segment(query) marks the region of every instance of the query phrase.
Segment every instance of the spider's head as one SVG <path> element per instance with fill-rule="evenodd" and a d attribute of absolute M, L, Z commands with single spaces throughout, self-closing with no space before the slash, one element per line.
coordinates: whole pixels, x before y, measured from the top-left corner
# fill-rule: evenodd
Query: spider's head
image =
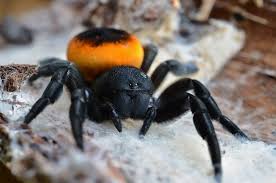
<path fill-rule="evenodd" d="M 94 28 L 81 33 L 74 37 L 70 42 L 68 46 L 67 52 L 67 56 L 69 61 L 75 63 L 84 76 L 86 80 L 90 81 L 94 79 L 98 75 L 114 67 L 119 66 L 132 66 L 137 68 L 141 67 L 144 55 L 144 51 L 141 43 L 135 36 L 128 33 L 124 31 L 110 28 Z"/>
<path fill-rule="evenodd" d="M 132 95 L 136 94 L 145 93 L 149 95 L 152 95 L 153 91 L 153 85 L 149 77 L 143 72 L 141 70 L 134 67 L 127 66 L 121 67 L 115 67 L 104 73 L 100 76 L 97 79 L 94 84 L 94 88 L 100 96 L 108 97 L 112 95 L 112 94 L 116 95 L 118 93 L 124 93 L 128 95 Z"/>
<path fill-rule="evenodd" d="M 152 97 L 153 91 L 153 85 L 150 79 L 147 75 L 137 68 L 133 67 L 123 66 L 125 67 L 115 67 L 98 77 L 93 85 L 94 90 L 97 97 L 101 98 L 105 101 L 108 101 L 113 104 L 115 108 L 121 116 L 130 116 L 134 117 L 144 114 L 148 108 L 149 103 Z"/>

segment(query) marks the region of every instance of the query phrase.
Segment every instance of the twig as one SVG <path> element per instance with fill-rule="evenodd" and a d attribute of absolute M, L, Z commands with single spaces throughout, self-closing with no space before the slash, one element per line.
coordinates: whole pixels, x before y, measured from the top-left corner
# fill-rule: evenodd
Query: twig
<path fill-rule="evenodd" d="M 259 8 L 263 7 L 264 5 L 264 1 L 262 0 L 251 0 L 252 1 L 253 1 L 255 5 Z M 243 4 L 245 4 L 249 2 L 250 0 L 243 0 L 238 1 Z"/>
<path fill-rule="evenodd" d="M 210 0 L 202 0 L 202 3 L 200 7 L 198 12 L 192 17 L 194 20 L 201 21 L 207 21 L 212 11 L 214 6 L 219 6 L 225 8 L 234 13 L 238 13 L 244 17 L 245 18 L 263 25 L 267 25 L 269 23 L 267 19 L 257 16 L 251 13 L 250 13 L 239 6 L 237 5 L 232 5 L 229 3 L 224 1 Z M 254 2 L 256 6 L 260 8 L 265 6 L 263 0 L 251 0 L 252 1 Z M 249 2 L 250 0 L 240 0 L 239 3 L 245 4 Z"/>
<path fill-rule="evenodd" d="M 258 72 L 258 73 L 267 77 L 274 79 L 276 79 L 276 71 L 271 69 L 263 69 L 259 71 Z"/>
<path fill-rule="evenodd" d="M 232 5 L 228 3 L 220 1 L 219 0 L 216 4 L 216 6 L 227 9 L 228 10 L 234 13 L 237 13 L 241 15 L 245 18 L 257 23 L 264 25 L 268 25 L 269 23 L 270 22 L 266 19 L 255 15 L 243 9 L 239 6 L 235 5 Z"/>
<path fill-rule="evenodd" d="M 215 3 L 216 3 L 216 0 L 203 0 L 198 12 L 196 14 L 193 18 L 194 20 L 201 21 L 207 21 L 213 8 Z"/>

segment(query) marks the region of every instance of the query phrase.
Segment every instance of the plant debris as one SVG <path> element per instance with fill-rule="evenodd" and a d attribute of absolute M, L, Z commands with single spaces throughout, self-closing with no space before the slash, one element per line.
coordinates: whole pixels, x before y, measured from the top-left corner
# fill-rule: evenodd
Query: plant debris
<path fill-rule="evenodd" d="M 26 65 L 28 64 L 22 65 L 16 64 L 12 64 L 10 65 L 0 66 L 0 74 L 1 82 L 3 86 L 4 91 L 13 92 L 20 89 L 20 87 L 23 81 L 24 81 L 29 77 L 36 72 L 36 66 L 34 65 Z"/>

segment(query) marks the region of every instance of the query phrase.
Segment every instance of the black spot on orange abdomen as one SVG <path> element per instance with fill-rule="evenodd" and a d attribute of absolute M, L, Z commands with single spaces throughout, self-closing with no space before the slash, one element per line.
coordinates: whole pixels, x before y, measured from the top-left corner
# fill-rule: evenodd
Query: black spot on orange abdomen
<path fill-rule="evenodd" d="M 113 29 L 109 28 L 96 28 L 81 33 L 76 36 L 69 42 L 67 50 L 67 57 L 69 61 L 74 63 L 78 68 L 84 76 L 86 80 L 91 81 L 100 74 L 114 67 L 119 66 L 132 66 L 137 68 L 141 67 L 143 61 L 144 53 L 143 47 L 139 40 L 135 36 L 128 33 L 122 30 Z"/>
<path fill-rule="evenodd" d="M 91 44 L 94 46 L 99 46 L 105 43 L 121 43 L 128 40 L 130 38 L 130 34 L 125 31 L 111 28 L 97 28 L 89 30 L 88 30 L 77 35 L 76 37 L 77 39 L 86 43 Z"/>

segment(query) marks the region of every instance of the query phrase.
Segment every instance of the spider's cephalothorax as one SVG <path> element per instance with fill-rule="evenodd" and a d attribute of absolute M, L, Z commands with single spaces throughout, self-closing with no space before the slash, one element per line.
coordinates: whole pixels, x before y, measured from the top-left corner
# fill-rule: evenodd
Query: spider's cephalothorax
<path fill-rule="evenodd" d="M 152 105 L 153 84 L 148 76 L 138 69 L 133 67 L 114 67 L 97 78 L 93 86 L 94 96 L 102 102 L 106 101 L 113 105 L 116 110 L 121 118 L 138 118 L 142 119 L 145 115 L 149 106 Z"/>
<path fill-rule="evenodd" d="M 82 124 L 87 117 L 93 121 L 100 122 L 107 120 L 111 120 L 118 131 L 122 131 L 121 119 L 129 118 L 140 119 L 144 120 L 142 128 L 140 130 L 140 135 L 145 135 L 153 121 L 160 123 L 170 120 L 179 116 L 189 110 L 192 110 L 194 124 L 199 135 L 207 142 L 213 165 L 215 176 L 217 181 L 221 181 L 221 156 L 218 142 L 213 125 L 211 120 L 216 120 L 227 130 L 234 135 L 249 139 L 230 119 L 223 115 L 213 98 L 205 86 L 197 80 L 186 78 L 181 79 L 170 86 L 157 98 L 153 98 L 153 94 L 169 72 L 178 75 L 183 75 L 193 73 L 197 71 L 197 67 L 192 63 L 182 63 L 176 60 L 167 60 L 163 62 L 156 68 L 151 76 L 146 75 L 157 53 L 157 48 L 152 45 L 142 46 L 136 37 L 120 30 L 105 28 L 98 28 L 83 32 L 72 39 L 69 44 L 67 52 L 69 62 L 65 60 L 54 58 L 45 59 L 41 61 L 37 73 L 30 78 L 30 83 L 41 77 L 53 76 L 51 80 L 40 99 L 34 104 L 30 111 L 26 116 L 24 122 L 28 124 L 48 105 L 55 102 L 60 95 L 65 84 L 70 92 L 71 96 L 70 118 L 73 135 L 79 148 L 83 150 Z M 187 92 L 193 89 L 194 95 Z"/>

